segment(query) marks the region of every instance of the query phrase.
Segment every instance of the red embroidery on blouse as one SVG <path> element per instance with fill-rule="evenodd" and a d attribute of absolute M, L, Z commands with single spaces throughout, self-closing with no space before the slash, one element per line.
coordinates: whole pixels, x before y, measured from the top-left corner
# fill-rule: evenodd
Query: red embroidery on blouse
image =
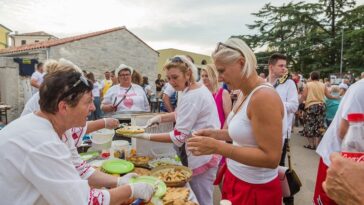
<path fill-rule="evenodd" d="M 100 205 L 104 204 L 104 194 L 103 192 L 99 190 L 91 189 L 90 192 L 88 204 L 91 205 L 91 204 L 94 205 Z M 101 195 L 101 203 L 99 202 L 99 198 Z"/>
<path fill-rule="evenodd" d="M 174 135 L 176 139 L 177 140 L 182 143 L 186 142 L 185 141 L 185 137 L 186 139 L 187 135 L 181 132 L 176 129 L 174 129 Z"/>

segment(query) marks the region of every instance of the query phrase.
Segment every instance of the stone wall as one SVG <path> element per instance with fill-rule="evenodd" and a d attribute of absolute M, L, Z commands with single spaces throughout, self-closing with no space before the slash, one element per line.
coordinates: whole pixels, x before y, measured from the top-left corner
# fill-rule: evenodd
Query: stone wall
<path fill-rule="evenodd" d="M 9 122 L 15 119 L 19 116 L 22 111 L 24 105 L 23 100 L 24 102 L 24 93 L 22 87 L 21 88 L 22 81 L 26 81 L 26 78 L 19 76 L 18 64 L 14 62 L 12 57 L 0 57 L 0 95 L 1 93 L 0 101 L 13 107 L 8 111 L 8 120 Z"/>
<path fill-rule="evenodd" d="M 24 94 L 24 90 L 28 85 L 30 88 L 30 77 L 23 77 L 19 76 L 18 64 L 12 61 L 16 57 L 23 58 L 34 58 L 43 63 L 47 59 L 55 59 L 64 58 L 69 60 L 80 66 L 81 69 L 94 73 L 97 80 L 102 80 L 104 77 L 103 73 L 107 70 L 113 70 L 118 67 L 121 63 L 128 65 L 139 71 L 143 75 L 149 77 L 149 83 L 155 88 L 154 82 L 157 77 L 157 69 L 158 53 L 149 47 L 126 29 L 117 31 L 101 35 L 44 49 L 40 49 L 28 51 L 22 53 L 6 54 L 1 55 L 6 57 L 0 57 L 0 91 L 1 97 L 0 101 L 12 106 L 12 108 L 8 115 L 9 121 L 13 120 L 20 116 L 25 104 Z"/>
<path fill-rule="evenodd" d="M 157 76 L 157 69 L 158 53 L 146 45 L 127 30 L 121 30 L 85 39 L 78 41 L 60 45 L 50 48 L 49 57 L 54 59 L 65 58 L 80 66 L 81 69 L 94 73 L 97 80 L 105 79 L 103 73 L 107 70 L 111 71 L 118 67 L 122 63 L 130 66 L 141 73 L 143 76 L 147 76 L 151 85 L 154 86 L 154 82 Z"/>

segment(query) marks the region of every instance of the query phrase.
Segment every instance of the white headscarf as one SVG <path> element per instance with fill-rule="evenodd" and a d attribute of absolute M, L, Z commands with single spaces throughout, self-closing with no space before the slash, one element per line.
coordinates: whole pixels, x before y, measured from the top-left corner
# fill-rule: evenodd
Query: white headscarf
<path fill-rule="evenodd" d="M 183 62 L 187 64 L 189 69 L 191 69 L 192 73 L 193 76 L 196 81 L 198 78 L 198 72 L 197 67 L 193 64 L 195 63 L 192 63 L 190 59 L 183 55 L 177 55 L 172 58 L 172 59 L 176 57 L 179 57 Z"/>

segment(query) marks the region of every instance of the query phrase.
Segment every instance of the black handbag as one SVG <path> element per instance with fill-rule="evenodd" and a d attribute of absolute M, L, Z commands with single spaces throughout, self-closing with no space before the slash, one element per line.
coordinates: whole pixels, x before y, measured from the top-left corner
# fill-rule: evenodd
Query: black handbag
<path fill-rule="evenodd" d="M 288 197 L 292 196 L 300 191 L 302 184 L 298 176 L 294 170 L 292 168 L 290 154 L 290 149 L 289 142 L 288 140 L 287 145 L 287 146 L 288 167 L 280 166 L 279 165 L 278 172 L 278 173 L 281 185 L 283 198 L 284 197 Z"/>

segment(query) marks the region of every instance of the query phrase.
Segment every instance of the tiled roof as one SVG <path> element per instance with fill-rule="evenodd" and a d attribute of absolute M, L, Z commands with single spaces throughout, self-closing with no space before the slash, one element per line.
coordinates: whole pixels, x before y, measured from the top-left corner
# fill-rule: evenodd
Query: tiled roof
<path fill-rule="evenodd" d="M 37 32 L 26 33 L 16 34 L 11 35 L 13 36 L 54 36 L 43 31 L 39 31 Z"/>
<path fill-rule="evenodd" d="M 140 39 L 135 35 L 129 31 L 123 26 L 124 27 L 118 27 L 101 31 L 90 33 L 80 35 L 61 39 L 52 39 L 50 40 L 32 44 L 24 45 L 16 47 L 12 47 L 3 49 L 0 49 L 0 54 L 9 53 L 13 53 L 30 50 L 46 48 L 76 41 L 104 34 L 120 30 L 126 30 L 136 37 L 153 50 L 158 53 L 158 52 L 153 49 L 143 41 Z"/>

